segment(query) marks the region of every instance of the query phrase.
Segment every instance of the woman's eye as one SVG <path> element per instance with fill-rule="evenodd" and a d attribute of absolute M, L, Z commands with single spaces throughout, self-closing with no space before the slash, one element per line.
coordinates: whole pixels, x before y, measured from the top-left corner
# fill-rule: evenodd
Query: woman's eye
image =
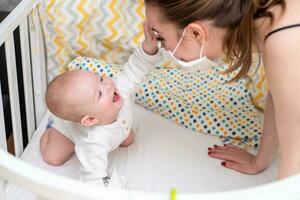
<path fill-rule="evenodd" d="M 157 39 L 156 37 L 157 41 L 163 41 L 165 40 L 161 37 L 157 37 Z"/>

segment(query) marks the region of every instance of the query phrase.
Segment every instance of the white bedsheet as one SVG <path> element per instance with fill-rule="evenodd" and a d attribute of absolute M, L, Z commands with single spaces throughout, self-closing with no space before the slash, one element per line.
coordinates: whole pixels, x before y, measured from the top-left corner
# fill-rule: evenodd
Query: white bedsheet
<path fill-rule="evenodd" d="M 137 105 L 134 108 L 135 117 L 138 117 L 138 123 L 137 130 L 135 134 L 135 141 L 129 148 L 118 148 L 109 155 L 109 172 L 115 167 L 119 174 L 127 179 L 128 183 L 128 188 L 132 189 L 155 192 L 169 192 L 171 188 L 176 188 L 180 192 L 209 192 L 231 190 L 259 185 L 275 180 L 276 174 L 276 166 L 275 162 L 266 170 L 258 175 L 246 175 L 222 167 L 219 160 L 214 159 L 207 157 L 207 148 L 215 144 L 220 144 L 219 139 L 213 136 L 198 133 L 177 125 L 168 120 Z M 22 155 L 22 159 L 46 170 L 65 176 L 76 179 L 78 178 L 78 170 L 79 164 L 75 155 L 62 166 L 56 167 L 48 165 L 42 160 L 39 149 L 39 139 L 46 125 L 47 119 L 45 116 L 34 137 Z M 11 185 L 8 189 L 12 195 L 10 199 L 32 199 L 34 196 Z"/>

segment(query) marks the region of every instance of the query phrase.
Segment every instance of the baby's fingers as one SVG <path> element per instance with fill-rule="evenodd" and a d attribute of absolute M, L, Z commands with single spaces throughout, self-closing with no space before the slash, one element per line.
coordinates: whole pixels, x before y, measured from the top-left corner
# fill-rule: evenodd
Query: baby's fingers
<path fill-rule="evenodd" d="M 149 32 L 149 26 L 146 21 L 144 23 L 143 21 L 143 26 L 145 37 L 145 39 L 147 39 L 152 36 L 151 35 Z"/>
<path fill-rule="evenodd" d="M 155 39 L 155 35 L 146 21 L 143 23 L 143 26 L 145 38 L 146 40 L 151 41 L 154 39 Z"/>

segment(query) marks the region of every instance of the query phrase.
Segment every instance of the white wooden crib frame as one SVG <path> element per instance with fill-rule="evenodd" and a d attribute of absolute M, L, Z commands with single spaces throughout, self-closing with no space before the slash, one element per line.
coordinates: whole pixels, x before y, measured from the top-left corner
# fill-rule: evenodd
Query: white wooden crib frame
<path fill-rule="evenodd" d="M 13 35 L 14 30 L 19 27 L 20 35 L 25 101 L 27 124 L 28 140 L 30 141 L 35 130 L 46 112 L 44 97 L 47 83 L 46 78 L 46 52 L 44 46 L 44 39 L 37 9 L 38 0 L 23 0 L 0 25 L 0 45 L 5 44 L 6 58 L 0 58 L 1 59 L 6 59 L 7 65 L 9 89 L 15 151 L 16 156 L 10 155 L 7 151 L 2 98 L 0 86 L 0 175 L 0 200 L 7 199 L 5 189 L 9 182 L 13 183 L 37 195 L 38 199 L 51 199 L 55 200 L 62 199 L 78 200 L 83 199 L 101 199 L 105 200 L 116 199 L 116 200 L 125 199 L 147 200 L 154 199 L 173 199 L 214 200 L 221 199 L 225 200 L 244 199 L 280 200 L 284 199 L 295 200 L 300 200 L 300 175 L 294 176 L 283 180 L 257 187 L 227 192 L 190 194 L 180 194 L 174 195 L 158 193 L 147 193 L 132 191 L 118 190 L 87 185 L 83 183 L 48 172 L 31 165 L 19 159 L 23 151 L 22 133 L 17 80 L 14 40 Z"/>

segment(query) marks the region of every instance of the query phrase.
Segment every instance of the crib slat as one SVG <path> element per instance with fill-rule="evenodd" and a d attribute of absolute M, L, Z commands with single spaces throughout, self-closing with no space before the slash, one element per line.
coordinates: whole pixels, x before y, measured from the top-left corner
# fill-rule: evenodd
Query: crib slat
<path fill-rule="evenodd" d="M 45 96 L 47 83 L 46 78 L 46 69 L 45 56 L 44 39 L 37 8 L 35 8 L 32 14 L 29 19 L 30 19 L 30 43 L 32 59 L 32 70 L 34 71 L 33 76 L 33 83 L 34 95 L 36 124 L 40 123 L 43 117 L 46 112 L 46 106 L 44 98 Z"/>
<path fill-rule="evenodd" d="M 14 41 L 13 34 L 11 34 L 11 35 L 5 43 L 5 51 L 6 55 L 7 69 L 9 88 L 10 101 L 13 131 L 13 135 L 15 148 L 15 152 L 16 156 L 20 156 L 23 150 L 22 132 L 21 123 L 20 110 L 18 90 L 17 76 L 16 65 L 15 54 Z"/>
<path fill-rule="evenodd" d="M 0 45 L 2 45 L 7 39 L 10 35 L 16 28 L 23 19 L 31 12 L 32 8 L 36 5 L 36 1 L 32 0 L 22 0 L 20 4 L 10 13 L 9 17 L 8 17 L 1 22 L 0 27 Z"/>
<path fill-rule="evenodd" d="M 35 124 L 34 111 L 33 102 L 34 102 L 33 98 L 32 73 L 31 69 L 30 52 L 29 45 L 28 24 L 28 18 L 26 18 L 20 25 L 20 40 L 21 44 L 22 64 L 23 74 L 24 88 L 25 100 L 26 112 L 27 126 L 28 138 L 29 142 L 35 129 Z"/>
<path fill-rule="evenodd" d="M 4 119 L 4 114 L 2 98 L 1 83 L 0 84 L 0 148 L 1 148 L 6 151 L 7 151 L 7 150 L 6 133 Z"/>

